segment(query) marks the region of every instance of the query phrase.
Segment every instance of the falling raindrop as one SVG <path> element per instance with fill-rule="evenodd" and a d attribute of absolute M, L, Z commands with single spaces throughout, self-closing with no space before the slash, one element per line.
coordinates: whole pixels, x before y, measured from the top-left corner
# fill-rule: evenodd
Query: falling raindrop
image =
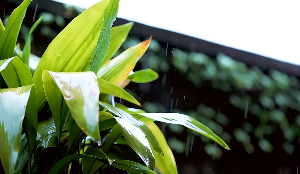
<path fill-rule="evenodd" d="M 5 11 L 4 9 L 3 18 L 5 17 Z"/>
<path fill-rule="evenodd" d="M 298 164 L 297 166 L 297 174 L 298 174 Z"/>
<path fill-rule="evenodd" d="M 173 87 L 172 86 L 170 93 L 171 95 L 173 91 Z"/>
<path fill-rule="evenodd" d="M 167 75 L 165 73 L 162 80 L 162 86 L 165 86 L 166 84 Z"/>
<path fill-rule="evenodd" d="M 173 98 L 171 102 L 171 106 L 170 110 L 172 110 L 173 106 Z"/>
<path fill-rule="evenodd" d="M 185 95 L 184 97 L 184 102 L 185 100 Z"/>
<path fill-rule="evenodd" d="M 168 48 L 168 42 L 167 44 L 166 50 L 166 54 L 167 56 Z"/>
<path fill-rule="evenodd" d="M 248 110 L 248 100 L 246 103 L 245 116 L 245 120 L 247 118 Z"/>
<path fill-rule="evenodd" d="M 177 97 L 175 104 L 174 108 L 175 107 L 176 107 L 178 102 L 178 98 Z"/>
<path fill-rule="evenodd" d="M 36 4 L 35 11 L 33 17 L 33 23 L 35 20 L 36 14 L 38 6 L 38 4 Z"/>

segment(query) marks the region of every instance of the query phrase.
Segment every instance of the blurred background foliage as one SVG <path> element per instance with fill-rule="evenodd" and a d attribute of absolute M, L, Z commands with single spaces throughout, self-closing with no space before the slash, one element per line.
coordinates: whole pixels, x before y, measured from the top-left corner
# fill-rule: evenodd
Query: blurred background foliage
<path fill-rule="evenodd" d="M 207 126 L 222 138 L 231 147 L 232 151 L 227 152 L 207 138 L 196 134 L 178 125 L 168 125 L 158 123 L 170 146 L 173 149 L 180 173 L 196 173 L 200 170 L 204 173 L 235 173 L 270 173 L 270 171 L 278 171 L 269 168 L 278 160 L 281 167 L 295 165 L 300 158 L 295 154 L 299 154 L 300 132 L 300 103 L 299 78 L 272 69 L 264 71 L 255 66 L 250 66 L 242 62 L 233 59 L 221 53 L 217 55 L 207 55 L 203 53 L 195 52 L 157 41 L 154 36 L 149 48 L 135 70 L 150 68 L 159 73 L 160 78 L 154 82 L 146 84 L 129 84 L 126 90 L 140 101 L 147 112 L 176 112 L 188 114 Z M 37 28 L 32 37 L 32 45 L 33 53 L 40 56 L 51 41 L 70 20 L 83 10 L 70 6 L 65 6 L 66 10 L 62 16 L 46 12 L 39 12 L 39 16 L 44 15 L 43 23 Z M 126 49 L 148 38 L 130 35 L 115 56 L 119 54 Z M 26 18 L 19 37 L 19 42 L 22 49 L 32 23 L 32 18 Z M 8 16 L 4 16 L 4 24 L 6 21 Z M 252 163 L 263 163 L 255 165 L 248 165 Z M 290 171 L 289 167 L 284 171 Z"/>

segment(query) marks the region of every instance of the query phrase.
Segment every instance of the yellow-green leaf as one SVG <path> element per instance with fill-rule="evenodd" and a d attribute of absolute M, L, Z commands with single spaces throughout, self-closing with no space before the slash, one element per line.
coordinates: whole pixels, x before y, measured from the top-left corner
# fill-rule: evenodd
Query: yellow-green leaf
<path fill-rule="evenodd" d="M 137 62 L 143 55 L 147 49 L 151 41 L 151 37 L 150 39 L 143 42 L 135 46 L 128 49 L 118 56 L 107 63 L 101 67 L 97 74 L 97 77 L 108 81 L 116 85 L 119 85 L 122 81 L 126 79 L 129 74 L 134 68 Z"/>
<path fill-rule="evenodd" d="M 31 85 L 29 86 L 25 86 L 17 88 L 0 89 L 0 135 L 1 139 L 0 154 L 2 165 L 4 169 L 7 174 L 12 174 L 14 171 L 14 169 L 17 159 L 21 141 L 22 124 L 25 114 L 25 110 L 29 97 L 30 93 Z"/>
<path fill-rule="evenodd" d="M 167 142 L 162 132 L 161 131 L 154 122 L 145 122 L 145 123 L 153 133 L 155 136 L 163 151 L 164 155 L 164 156 L 161 155 L 154 151 L 154 154 L 156 162 L 156 167 L 159 171 L 160 173 L 165 174 L 176 174 L 178 173 L 175 159 L 171 150 L 167 143 Z"/>
<path fill-rule="evenodd" d="M 99 106 L 98 104 L 100 91 L 98 85 L 96 75 L 92 72 L 70 73 L 59 73 L 55 72 L 47 71 L 58 87 L 59 88 L 70 111 L 72 116 L 76 122 L 79 127 L 89 136 L 95 141 L 98 141 L 100 144 L 100 136 L 98 123 L 99 117 Z"/>
<path fill-rule="evenodd" d="M 193 118 L 183 114 L 173 113 L 140 113 L 137 115 L 142 116 L 147 118 L 139 118 L 140 120 L 145 121 L 152 121 L 154 120 L 171 124 L 177 124 L 182 125 L 188 128 L 205 136 L 211 139 L 216 142 L 223 147 L 228 150 L 230 150 L 229 146 L 217 135 L 211 130 L 206 126 L 199 122 Z"/>
<path fill-rule="evenodd" d="M 99 38 L 94 52 L 93 59 L 89 68 L 89 70 L 94 72 L 97 73 L 104 59 L 109 47 L 109 44 L 111 36 L 111 28 L 116 18 L 118 12 L 119 6 L 119 0 L 110 0 L 106 6 L 105 9 L 104 13 L 104 17 Z"/>
<path fill-rule="evenodd" d="M 52 115 L 54 119 L 56 130 L 57 136 L 59 140 L 60 138 L 60 136 L 62 129 L 64 123 L 68 113 L 67 107 L 65 106 L 66 104 L 63 100 L 60 90 L 56 84 L 53 80 L 49 71 L 44 71 L 42 76 L 43 84 L 44 89 L 47 100 L 51 110 Z"/>
<path fill-rule="evenodd" d="M 2 37 L 1 36 L 0 45 L 0 60 L 6 59 L 12 57 L 13 57 L 15 45 L 16 45 L 17 39 L 26 11 L 27 8 L 31 1 L 32 0 L 24 0 L 11 14 L 8 20 Z"/>
<path fill-rule="evenodd" d="M 103 65 L 102 63 L 101 68 L 105 63 L 111 59 L 121 46 L 126 39 L 128 34 L 131 29 L 133 25 L 133 23 L 131 22 L 126 24 L 114 27 L 111 30 L 111 37 L 110 41 L 109 48 L 103 61 Z"/>
<path fill-rule="evenodd" d="M 151 82 L 157 79 L 158 78 L 158 74 L 154 71 L 152 69 L 148 68 L 149 69 L 146 69 L 134 72 L 135 73 L 127 77 L 127 79 L 132 79 L 130 80 L 136 83 L 146 83 Z"/>
<path fill-rule="evenodd" d="M 31 28 L 26 41 L 23 51 L 21 59 L 28 67 L 29 65 L 29 60 L 31 48 L 30 43 L 31 45 L 31 36 L 36 27 L 37 27 L 42 20 L 43 18 L 43 16 L 39 18 L 34 24 Z"/>
<path fill-rule="evenodd" d="M 23 86 L 32 85 L 33 83 L 32 77 L 31 74 L 29 67 L 24 64 L 18 57 L 14 57 L 10 64 L 4 69 L 1 73 L 6 83 L 9 88 L 14 88 Z M 37 99 L 36 90 L 35 86 L 32 86 L 31 89 L 30 95 L 27 106 L 26 107 L 26 114 L 24 123 L 25 127 L 25 132 L 28 139 L 29 149 L 29 154 L 32 154 L 35 146 L 36 137 L 38 122 L 38 114 Z M 31 159 L 31 155 L 29 155 L 29 159 Z"/>
<path fill-rule="evenodd" d="M 43 70 L 48 70 L 56 72 L 75 72 L 82 71 L 86 65 L 91 59 L 100 34 L 100 32 L 103 20 L 103 16 L 106 5 L 109 0 L 102 0 L 96 4 L 86 10 L 68 24 L 50 44 L 44 53 L 36 69 L 33 79 L 37 88 L 38 102 L 40 108 L 45 99 L 45 95 L 43 89 L 42 78 L 42 74 Z"/>
<path fill-rule="evenodd" d="M 0 17 L 0 41 L 2 36 L 3 36 L 4 32 L 5 29 L 1 19 Z"/>
<path fill-rule="evenodd" d="M 137 105 L 141 106 L 139 102 L 136 99 L 123 89 L 107 81 L 100 78 L 98 78 L 98 83 L 101 93 L 106 94 L 110 94 L 123 99 L 133 103 Z"/>

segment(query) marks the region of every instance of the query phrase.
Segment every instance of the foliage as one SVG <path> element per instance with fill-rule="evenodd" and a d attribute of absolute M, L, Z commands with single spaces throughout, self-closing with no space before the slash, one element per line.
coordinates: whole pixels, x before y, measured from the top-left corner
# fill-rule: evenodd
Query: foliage
<path fill-rule="evenodd" d="M 0 154 L 3 170 L 7 173 L 79 173 L 94 173 L 111 166 L 133 173 L 154 173 L 155 168 L 164 173 L 178 173 L 173 155 L 163 135 L 153 121 L 158 121 L 178 125 L 182 125 L 209 138 L 229 150 L 228 146 L 223 140 L 207 127 L 196 120 L 186 115 L 173 113 L 146 113 L 140 109 L 134 109 L 115 103 L 114 96 L 116 96 L 140 106 L 139 102 L 123 89 L 129 82 L 144 83 L 151 82 L 159 77 L 152 69 L 138 71 L 130 75 L 138 61 L 149 47 L 151 38 L 132 47 L 112 59 L 112 57 L 124 41 L 132 25 L 131 23 L 121 26 L 111 28 L 117 14 L 119 6 L 119 0 L 103 0 L 84 11 L 61 31 L 54 39 L 44 53 L 34 71 L 30 71 L 29 65 L 31 60 L 30 51 L 31 34 L 42 18 L 37 21 L 29 32 L 27 41 L 22 53 L 16 44 L 26 10 L 32 0 L 24 0 L 22 4 L 13 12 L 7 20 L 5 28 L 0 22 L 0 69 L 2 77 L 0 85 L 0 129 L 1 139 Z M 58 17 L 57 23 L 61 23 Z"/>

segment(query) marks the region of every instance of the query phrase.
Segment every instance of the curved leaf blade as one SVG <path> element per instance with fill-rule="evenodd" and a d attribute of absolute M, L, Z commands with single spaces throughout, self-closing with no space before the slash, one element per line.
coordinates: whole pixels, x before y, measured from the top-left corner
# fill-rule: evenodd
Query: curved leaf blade
<path fill-rule="evenodd" d="M 109 45 L 109 49 L 108 50 L 101 66 L 101 67 L 111 59 L 121 46 L 126 39 L 128 34 L 131 29 L 133 25 L 133 23 L 131 22 L 126 24 L 114 27 L 111 30 L 111 36 Z"/>
<path fill-rule="evenodd" d="M 121 160 L 117 159 L 112 163 L 112 167 L 113 166 L 120 169 L 137 174 L 155 174 L 155 172 L 140 164 L 132 161 L 126 160 Z"/>
<path fill-rule="evenodd" d="M 110 0 L 106 6 L 105 8 L 104 15 L 103 24 L 102 22 L 101 30 L 97 45 L 96 46 L 92 62 L 89 68 L 89 70 L 94 72 L 97 73 L 106 55 L 109 48 L 109 44 L 111 36 L 111 28 L 117 16 L 118 11 L 119 7 L 119 0 Z"/>
<path fill-rule="evenodd" d="M 137 115 L 140 115 L 150 119 L 145 119 L 145 121 L 149 120 L 151 121 L 155 120 L 158 121 L 173 124 L 177 124 L 182 125 L 205 136 L 213 140 L 223 147 L 228 150 L 230 150 L 229 146 L 218 136 L 212 131 L 207 127 L 193 118 L 183 114 L 173 113 L 141 113 Z M 142 118 L 139 120 L 143 120 L 143 118 Z"/>
<path fill-rule="evenodd" d="M 102 24 L 104 11 L 108 0 L 102 0 L 96 4 L 86 10 L 68 24 L 50 44 L 44 53 L 35 71 L 33 79 L 34 83 L 37 88 L 38 103 L 39 109 L 42 105 L 42 104 L 46 98 L 43 89 L 42 74 L 44 70 L 48 70 L 56 72 L 75 72 L 82 71 L 86 66 L 90 60 L 92 56 L 99 37 Z"/>
<path fill-rule="evenodd" d="M 25 65 L 26 64 L 28 67 L 29 65 L 29 60 L 31 48 L 31 36 L 36 27 L 37 27 L 42 20 L 43 18 L 43 16 L 41 16 L 34 24 L 31 28 L 29 32 L 28 37 L 25 44 L 22 55 L 21 59 Z"/>
<path fill-rule="evenodd" d="M 16 45 L 17 39 L 22 23 L 23 20 L 25 16 L 26 10 L 29 5 L 31 2 L 31 0 L 25 0 L 13 11 L 8 20 L 2 37 L 1 36 L 0 45 L 0 60 L 6 59 L 10 57 L 13 57 L 15 45 Z M 1 25 L 3 26 L 1 21 Z"/>
<path fill-rule="evenodd" d="M 0 41 L 4 33 L 5 29 L 1 19 L 0 20 Z"/>
<path fill-rule="evenodd" d="M 31 74 L 29 67 L 24 64 L 18 57 L 14 57 L 10 64 L 4 69 L 1 73 L 6 83 L 9 88 L 14 88 L 22 86 L 32 85 L 33 83 L 32 77 Z M 26 107 L 26 111 L 24 123 L 25 127 L 25 132 L 28 139 L 29 147 L 29 159 L 31 162 L 30 158 L 35 146 L 36 137 L 38 122 L 38 117 L 37 98 L 35 85 L 31 87 L 30 95 L 27 106 Z"/>
<path fill-rule="evenodd" d="M 63 100 L 60 90 L 54 80 L 52 79 L 51 74 L 49 71 L 44 71 L 42 76 L 43 84 L 44 89 L 47 100 L 51 110 L 52 115 L 54 119 L 56 130 L 57 136 L 59 140 L 62 129 L 63 125 L 68 114 L 68 108 Z"/>
<path fill-rule="evenodd" d="M 2 164 L 6 173 L 13 173 L 17 158 L 20 147 L 21 139 L 22 124 L 25 114 L 25 109 L 29 98 L 31 86 L 24 86 L 18 88 L 0 89 L 0 104 L 1 102 L 0 109 L 0 135 L 1 139 L 0 154 Z"/>
<path fill-rule="evenodd" d="M 147 49 L 150 44 L 151 40 L 151 38 L 135 46 L 128 49 L 118 56 L 107 63 L 101 67 L 97 73 L 97 77 L 103 79 L 116 85 L 119 85 L 122 81 L 126 79 L 129 74 L 134 68 L 137 62 L 143 55 Z"/>
<path fill-rule="evenodd" d="M 107 81 L 100 78 L 98 78 L 97 81 L 98 81 L 98 85 L 100 89 L 101 93 L 106 94 L 110 94 L 123 99 L 135 104 L 141 106 L 141 105 L 136 99 L 123 89 L 118 86 L 115 85 Z"/>
<path fill-rule="evenodd" d="M 143 132 L 145 124 L 142 122 L 137 120 L 129 114 L 125 112 L 120 109 L 103 102 L 99 102 L 99 104 L 110 112 L 116 115 L 115 119 L 119 124 L 121 128 L 123 134 L 126 140 L 131 147 L 140 157 L 144 162 L 150 169 L 154 169 L 155 163 L 155 159 L 149 143 L 147 137 L 150 137 Z M 145 132 L 148 133 L 150 132 Z"/>
<path fill-rule="evenodd" d="M 167 143 L 167 142 L 163 134 L 156 124 L 153 122 L 145 122 L 145 123 L 153 133 L 158 141 L 163 150 L 164 154 L 164 156 L 161 155 L 155 152 L 154 153 L 155 158 L 156 162 L 156 167 L 159 171 L 160 173 L 165 174 L 178 174 L 177 168 L 176 164 L 175 159 L 171 150 Z"/>
<path fill-rule="evenodd" d="M 158 74 L 156 72 L 149 68 L 147 69 L 146 69 L 134 72 L 135 73 L 127 77 L 127 79 L 132 79 L 130 80 L 136 83 L 148 83 L 153 81 L 159 78 Z"/>
<path fill-rule="evenodd" d="M 59 73 L 48 71 L 49 74 L 60 90 L 68 107 L 70 111 L 72 116 L 79 127 L 89 136 L 95 141 L 98 141 L 100 144 L 100 136 L 98 123 L 99 121 L 99 107 L 98 103 L 99 97 L 100 92 L 95 74 L 93 72 L 71 73 Z"/>

